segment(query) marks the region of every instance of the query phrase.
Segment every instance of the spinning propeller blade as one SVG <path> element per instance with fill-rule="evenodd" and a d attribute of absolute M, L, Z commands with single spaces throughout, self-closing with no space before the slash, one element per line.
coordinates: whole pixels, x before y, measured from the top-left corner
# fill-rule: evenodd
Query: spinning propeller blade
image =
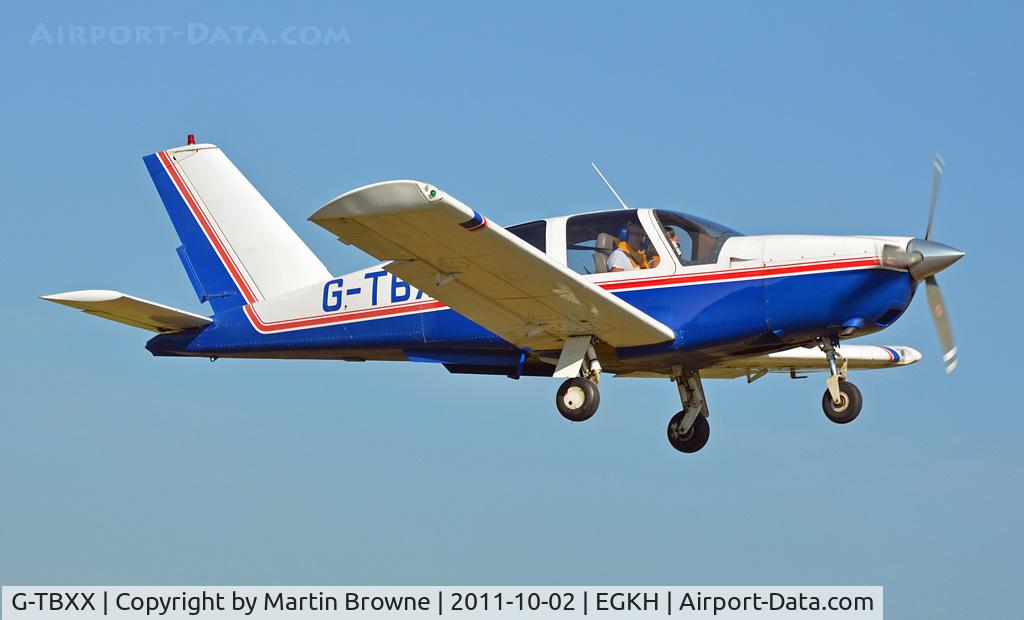
<path fill-rule="evenodd" d="M 925 280 L 928 301 L 931 314 L 942 345 L 943 353 L 943 360 L 947 373 L 953 372 L 957 365 L 957 351 L 949 318 L 945 308 L 944 300 L 935 276 L 930 276 Z"/>
<path fill-rule="evenodd" d="M 940 155 L 936 153 L 933 160 L 933 175 L 931 189 L 929 216 L 926 232 L 924 239 L 930 241 L 939 189 L 944 169 L 944 161 Z"/>

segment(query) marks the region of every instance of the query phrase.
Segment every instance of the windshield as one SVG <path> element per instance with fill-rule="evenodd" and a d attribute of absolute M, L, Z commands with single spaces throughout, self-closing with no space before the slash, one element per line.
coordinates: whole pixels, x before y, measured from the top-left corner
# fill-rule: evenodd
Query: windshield
<path fill-rule="evenodd" d="M 728 237 L 742 234 L 730 228 L 702 218 L 674 211 L 656 210 L 655 214 L 669 243 L 683 264 L 715 261 L 722 241 Z"/>

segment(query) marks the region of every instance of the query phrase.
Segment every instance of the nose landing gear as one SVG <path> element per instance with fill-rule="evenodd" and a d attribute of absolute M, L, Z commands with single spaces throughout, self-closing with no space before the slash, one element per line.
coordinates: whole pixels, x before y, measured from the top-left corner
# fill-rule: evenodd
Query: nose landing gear
<path fill-rule="evenodd" d="M 829 365 L 830 375 L 827 381 L 827 389 L 823 395 L 822 402 L 823 411 L 829 420 L 838 424 L 846 424 L 852 421 L 860 414 L 863 402 L 861 393 L 857 386 L 846 380 L 847 370 L 847 364 L 844 359 L 841 367 L 837 365 L 837 355 L 835 349 L 839 342 L 835 337 L 817 339 L 819 346 L 825 354 Z"/>

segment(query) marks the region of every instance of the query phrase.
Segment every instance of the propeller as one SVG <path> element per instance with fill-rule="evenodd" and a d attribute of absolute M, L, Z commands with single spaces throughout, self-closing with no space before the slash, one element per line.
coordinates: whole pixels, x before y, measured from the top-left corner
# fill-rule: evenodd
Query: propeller
<path fill-rule="evenodd" d="M 964 252 L 935 242 L 931 239 L 938 195 L 945 164 L 941 156 L 936 152 L 933 161 L 933 171 L 928 222 L 924 239 L 914 239 L 907 245 L 908 262 L 907 267 L 913 277 L 918 280 L 924 280 L 930 312 L 943 349 L 943 360 L 947 374 L 951 372 L 957 367 L 957 350 L 950 321 L 943 297 L 935 274 L 951 265 L 964 256 Z"/>
<path fill-rule="evenodd" d="M 938 195 L 945 164 L 941 156 L 936 154 L 933 161 L 933 176 L 932 180 L 928 222 L 924 239 L 916 238 L 911 240 L 905 249 L 894 246 L 887 246 L 883 249 L 882 262 L 888 266 L 907 269 L 912 277 L 918 281 L 924 281 L 930 310 L 943 350 L 943 358 L 947 373 L 951 372 L 957 367 L 957 349 L 943 298 L 935 274 L 947 268 L 964 256 L 965 252 L 931 240 Z"/>

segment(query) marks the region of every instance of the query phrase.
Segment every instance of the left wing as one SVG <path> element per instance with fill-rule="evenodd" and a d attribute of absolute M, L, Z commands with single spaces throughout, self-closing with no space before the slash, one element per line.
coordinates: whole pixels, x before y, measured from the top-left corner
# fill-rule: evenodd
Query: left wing
<path fill-rule="evenodd" d="M 793 349 L 757 356 L 745 357 L 727 360 L 705 369 L 701 369 L 701 376 L 707 378 L 733 378 L 747 376 L 751 381 L 767 373 L 791 373 L 825 371 L 829 368 L 825 355 L 820 349 L 798 347 Z M 916 349 L 904 346 L 856 345 L 845 344 L 836 349 L 837 354 L 846 361 L 850 370 L 885 368 L 908 365 L 919 361 L 922 356 Z"/>
<path fill-rule="evenodd" d="M 393 261 L 382 267 L 520 348 L 557 349 L 571 336 L 594 336 L 614 347 L 643 346 L 672 340 L 675 334 L 669 327 L 588 281 L 436 187 L 416 181 L 391 181 L 363 187 L 337 197 L 309 219 L 337 235 L 343 242 L 357 246 L 378 259 Z"/>

